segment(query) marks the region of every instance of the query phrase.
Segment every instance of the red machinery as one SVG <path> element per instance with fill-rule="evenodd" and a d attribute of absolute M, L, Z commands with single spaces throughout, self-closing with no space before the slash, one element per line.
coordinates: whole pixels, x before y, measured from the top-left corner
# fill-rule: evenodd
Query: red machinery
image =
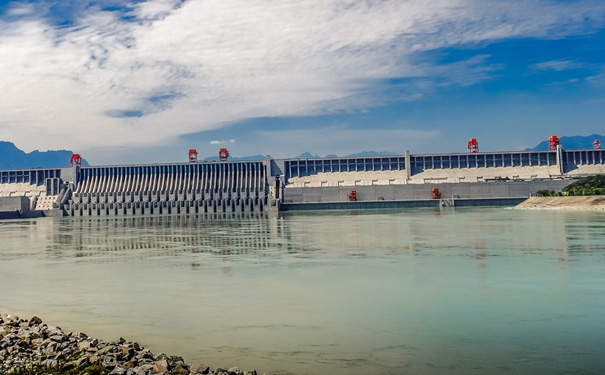
<path fill-rule="evenodd" d="M 198 161 L 197 160 L 198 153 L 196 149 L 189 149 L 189 161 L 190 163 L 194 163 Z"/>
<path fill-rule="evenodd" d="M 227 148 L 221 148 L 219 151 L 219 161 L 223 162 L 228 160 L 229 154 L 229 150 L 228 152 Z"/>
<path fill-rule="evenodd" d="M 593 148 L 596 149 L 600 149 L 601 147 L 601 143 L 598 139 L 593 142 Z"/>
<path fill-rule="evenodd" d="M 476 138 L 471 138 L 468 142 L 467 146 L 469 150 L 470 153 L 479 153 L 478 142 Z"/>
<path fill-rule="evenodd" d="M 438 188 L 433 188 L 432 191 L 432 199 L 440 199 L 441 197 L 441 193 Z"/>
<path fill-rule="evenodd" d="M 356 193 L 357 194 L 356 190 L 352 190 L 348 196 L 349 201 L 357 201 L 357 197 Z"/>
<path fill-rule="evenodd" d="M 558 136 L 554 135 L 553 135 L 549 137 L 549 149 L 552 150 L 556 150 L 558 145 L 560 145 L 560 139 Z"/>
<path fill-rule="evenodd" d="M 72 156 L 70 158 L 70 163 L 73 168 L 74 164 L 75 166 L 80 167 L 82 162 L 82 158 L 80 154 L 72 154 Z"/>

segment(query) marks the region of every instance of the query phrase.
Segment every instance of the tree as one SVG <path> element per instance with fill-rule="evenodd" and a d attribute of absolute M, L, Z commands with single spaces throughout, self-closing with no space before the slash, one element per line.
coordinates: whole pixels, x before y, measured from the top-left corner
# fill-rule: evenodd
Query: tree
<path fill-rule="evenodd" d="M 573 196 L 594 195 L 605 195 L 605 175 L 596 175 L 582 178 L 564 188 L 563 191 L 567 195 Z"/>

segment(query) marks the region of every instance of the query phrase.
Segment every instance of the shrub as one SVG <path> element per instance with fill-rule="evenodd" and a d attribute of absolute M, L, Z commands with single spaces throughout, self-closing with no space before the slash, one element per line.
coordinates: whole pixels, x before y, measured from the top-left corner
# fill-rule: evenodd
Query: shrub
<path fill-rule="evenodd" d="M 563 189 L 563 193 L 571 196 L 586 195 L 601 195 L 605 194 L 605 175 L 597 175 L 593 176 L 585 177 L 569 185 Z"/>

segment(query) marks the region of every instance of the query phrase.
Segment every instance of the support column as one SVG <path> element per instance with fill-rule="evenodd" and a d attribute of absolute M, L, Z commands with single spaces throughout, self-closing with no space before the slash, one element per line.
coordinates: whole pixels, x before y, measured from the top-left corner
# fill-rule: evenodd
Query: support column
<path fill-rule="evenodd" d="M 564 174 L 564 170 L 562 152 L 563 151 L 561 145 L 559 144 L 556 149 L 556 164 L 558 167 L 560 174 L 562 175 Z"/>
<path fill-rule="evenodd" d="M 407 150 L 405 152 L 405 165 L 406 175 L 406 179 L 409 180 L 411 179 L 412 168 L 411 163 L 411 159 L 410 152 L 411 151 Z"/>

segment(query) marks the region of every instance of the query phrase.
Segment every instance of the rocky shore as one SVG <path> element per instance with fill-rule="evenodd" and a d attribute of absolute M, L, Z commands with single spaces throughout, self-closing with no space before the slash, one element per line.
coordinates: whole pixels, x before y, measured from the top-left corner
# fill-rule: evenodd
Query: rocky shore
<path fill-rule="evenodd" d="M 562 196 L 560 197 L 531 197 L 513 208 L 515 209 L 534 210 L 567 210 L 590 211 L 605 211 L 605 196 Z"/>
<path fill-rule="evenodd" d="M 217 367 L 213 370 L 206 364 L 187 365 L 181 357 L 162 354 L 155 355 L 135 342 L 131 342 L 121 338 L 113 342 L 107 342 L 89 337 L 83 333 L 64 332 L 60 327 L 46 325 L 37 316 L 27 320 L 15 316 L 0 314 L 0 374 L 28 375 L 47 374 L 56 374 L 77 375 L 81 374 L 98 375 L 194 375 L 202 374 L 221 375 L 257 375 L 256 371 L 243 371 L 236 367 L 228 368 Z"/>

